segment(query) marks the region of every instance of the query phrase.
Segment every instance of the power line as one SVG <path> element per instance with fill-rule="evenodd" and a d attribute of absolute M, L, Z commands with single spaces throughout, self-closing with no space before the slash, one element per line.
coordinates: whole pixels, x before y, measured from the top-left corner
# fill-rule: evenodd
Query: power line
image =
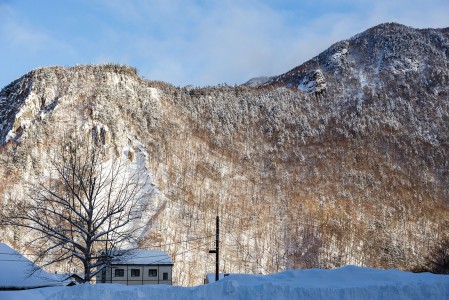
<path fill-rule="evenodd" d="M 192 249 L 187 250 L 179 253 L 174 254 L 173 257 L 176 257 L 183 254 L 196 250 L 209 244 L 209 242 L 208 242 L 206 243 L 205 243 L 199 246 Z M 157 263 L 162 261 L 166 259 L 166 258 L 156 261 L 152 262 L 154 263 Z"/>
<path fill-rule="evenodd" d="M 248 256 L 253 260 L 252 262 L 257 264 L 263 271 L 268 274 L 269 273 L 258 261 L 255 257 L 250 254 L 250 252 L 245 250 L 244 246 L 240 244 L 236 238 L 235 242 L 238 244 L 234 245 L 230 245 L 225 242 L 223 243 L 225 244 L 229 247 L 233 247 L 236 246 L 241 249 L 246 253 L 246 256 Z"/>
<path fill-rule="evenodd" d="M 232 232 L 227 232 L 234 240 L 236 244 L 234 245 L 229 245 L 226 241 L 225 243 L 225 239 L 222 239 L 222 243 L 226 244 L 229 247 L 235 247 L 240 248 L 242 251 L 246 252 L 245 253 L 239 252 L 244 255 L 246 253 L 246 256 L 251 258 L 253 260 L 252 262 L 258 265 L 264 272 L 268 274 L 269 273 L 258 261 L 255 257 L 251 255 L 249 251 L 247 251 L 243 245 L 239 242 L 237 237 L 234 234 L 236 233 Z M 225 231 L 226 226 L 230 224 L 225 221 L 225 225 L 223 231 Z"/>
<path fill-rule="evenodd" d="M 201 240 L 208 238 L 214 237 L 214 235 L 209 235 L 211 236 L 206 236 L 202 237 L 189 239 L 180 241 L 163 244 L 145 247 L 146 248 L 152 248 L 168 246 L 178 244 Z M 32 252 L 24 253 L 18 253 L 4 252 L 0 252 L 0 255 L 16 255 L 20 256 L 27 255 L 31 256 L 38 255 L 41 253 L 30 253 Z M 61 254 L 53 253 L 47 253 L 46 256 L 52 255 L 56 256 Z M 162 256 L 160 255 L 156 255 L 156 256 L 153 257 Z M 154 256 L 144 256 L 147 257 L 152 257 Z"/>
<path fill-rule="evenodd" d="M 200 240 L 207 238 L 213 237 L 216 235 L 209 235 L 211 236 L 206 236 L 198 238 L 190 239 L 182 241 L 169 243 L 160 245 L 152 246 L 149 247 L 160 247 L 172 245 L 181 243 L 193 241 Z M 149 248 L 148 246 L 147 248 Z"/>
<path fill-rule="evenodd" d="M 200 248 L 210 244 L 208 241 L 207 243 L 205 243 L 199 246 L 189 250 L 183 251 L 184 252 L 174 254 L 174 256 L 178 256 L 192 251 L 195 250 L 199 249 Z"/>
<path fill-rule="evenodd" d="M 166 260 L 166 255 L 153 255 L 141 256 L 137 256 L 129 255 L 129 257 L 133 259 L 136 258 L 147 258 L 160 257 L 164 256 L 164 258 L 156 261 L 154 263 L 160 262 Z M 196 247 L 173 255 L 174 257 L 193 251 L 210 244 L 210 242 L 208 242 L 201 244 L 202 245 Z M 23 262 L 27 262 L 26 260 L 4 259 L 0 259 L 0 261 L 6 261 Z M 20 256 L 20 254 L 8 253 L 0 253 L 1 254 L 13 255 L 17 255 Z"/>

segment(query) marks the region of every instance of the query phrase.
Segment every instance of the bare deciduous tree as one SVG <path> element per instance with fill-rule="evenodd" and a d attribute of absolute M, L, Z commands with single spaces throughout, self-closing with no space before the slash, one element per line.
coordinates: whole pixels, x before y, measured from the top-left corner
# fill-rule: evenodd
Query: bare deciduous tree
<path fill-rule="evenodd" d="M 39 249 L 37 260 L 46 265 L 70 260 L 84 267 L 84 281 L 89 282 L 93 277 L 101 261 L 105 261 L 104 256 L 121 247 L 133 245 L 137 238 L 141 227 L 139 222 L 145 209 L 152 191 L 149 187 L 147 178 L 136 165 L 125 159 L 111 155 L 105 149 L 100 140 L 72 137 L 63 143 L 58 149 L 54 149 L 50 155 L 51 169 L 29 185 L 26 199 L 18 199 L 7 213 L 5 220 L 7 225 L 23 227 L 29 229 L 32 233 L 31 243 L 35 249 Z"/>

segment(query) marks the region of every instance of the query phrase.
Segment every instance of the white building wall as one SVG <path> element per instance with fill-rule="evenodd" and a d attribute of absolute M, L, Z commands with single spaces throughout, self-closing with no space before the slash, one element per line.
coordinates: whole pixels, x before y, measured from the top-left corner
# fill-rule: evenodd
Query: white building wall
<path fill-rule="evenodd" d="M 105 268 L 105 273 L 101 272 L 96 275 L 97 283 L 103 282 L 108 283 L 117 283 L 131 285 L 156 284 L 163 284 L 172 285 L 173 278 L 172 277 L 172 266 L 166 265 L 117 265 Z M 117 276 L 115 269 L 123 269 L 123 276 Z M 156 270 L 156 276 L 149 276 L 154 274 L 154 270 Z M 139 270 L 137 272 L 132 270 Z"/>

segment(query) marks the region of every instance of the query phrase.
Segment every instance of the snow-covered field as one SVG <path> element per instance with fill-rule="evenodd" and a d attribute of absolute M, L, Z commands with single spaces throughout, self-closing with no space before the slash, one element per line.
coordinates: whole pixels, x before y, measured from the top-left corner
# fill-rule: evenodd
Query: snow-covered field
<path fill-rule="evenodd" d="M 153 286 L 129 286 L 113 284 L 81 285 L 70 287 L 54 287 L 20 291 L 0 291 L 0 299 L 5 300 L 27 299 L 31 300 L 50 299 L 115 299 L 119 300 L 136 299 L 259 299 L 408 299 L 449 299 L 449 276 L 425 273 L 417 274 L 395 270 L 383 270 L 349 266 L 332 270 L 320 270 L 316 269 L 304 270 L 293 270 L 271 275 L 231 275 L 215 283 L 195 287 Z"/>

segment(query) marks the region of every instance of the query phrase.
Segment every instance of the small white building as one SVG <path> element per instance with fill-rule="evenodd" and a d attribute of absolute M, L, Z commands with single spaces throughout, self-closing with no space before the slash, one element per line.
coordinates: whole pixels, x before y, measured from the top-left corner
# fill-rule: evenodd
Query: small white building
<path fill-rule="evenodd" d="M 204 284 L 212 283 L 215 282 L 216 274 L 214 273 L 209 273 L 205 275 L 204 280 Z M 219 273 L 219 280 L 220 280 L 233 274 L 225 273 Z"/>
<path fill-rule="evenodd" d="M 151 250 L 143 250 L 137 249 L 129 251 L 124 254 L 120 254 L 120 252 L 112 258 L 109 264 L 103 268 L 103 270 L 96 275 L 96 283 L 117 283 L 129 285 L 163 284 L 172 285 L 172 274 L 173 262 L 170 257 L 166 252 Z"/>

